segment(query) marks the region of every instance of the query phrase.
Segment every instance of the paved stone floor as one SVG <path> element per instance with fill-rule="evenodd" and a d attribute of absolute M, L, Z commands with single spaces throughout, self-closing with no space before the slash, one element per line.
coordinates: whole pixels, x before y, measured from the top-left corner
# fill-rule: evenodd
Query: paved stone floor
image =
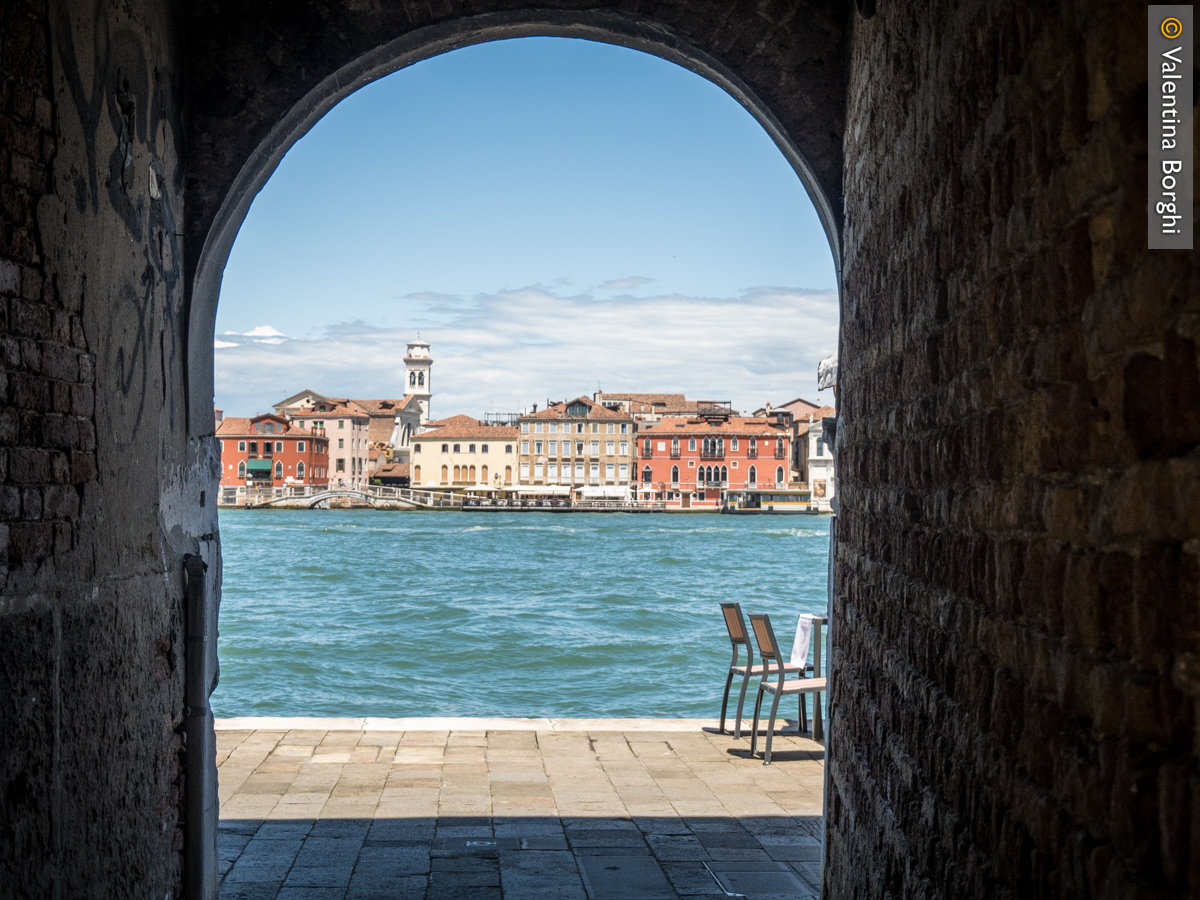
<path fill-rule="evenodd" d="M 749 738 L 737 741 L 709 730 L 653 730 L 653 719 L 631 730 L 264 730 L 217 730 L 221 817 L 220 823 L 221 900 L 366 900 L 370 898 L 429 900 L 653 900 L 688 897 L 813 898 L 818 896 L 824 756 L 823 745 L 799 736 L 776 736 L 771 767 L 749 757 Z"/>

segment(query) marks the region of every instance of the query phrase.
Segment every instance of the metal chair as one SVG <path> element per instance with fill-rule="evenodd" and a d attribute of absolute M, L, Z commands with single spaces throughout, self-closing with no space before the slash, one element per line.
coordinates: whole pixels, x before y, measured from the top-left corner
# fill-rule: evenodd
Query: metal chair
<path fill-rule="evenodd" d="M 764 694 L 769 692 L 774 696 L 769 717 L 764 755 L 764 765 L 770 764 L 772 742 L 777 711 L 782 695 L 799 694 L 800 716 L 802 724 L 808 722 L 804 694 L 826 691 L 827 679 L 823 677 L 786 679 L 787 669 L 779 650 L 768 614 L 751 614 L 751 624 L 763 663 L 764 673 L 759 688 L 755 705 L 752 732 L 751 755 L 755 754 L 758 730 L 758 721 Z"/>
<path fill-rule="evenodd" d="M 720 604 L 732 647 L 732 659 L 727 676 L 722 702 L 719 731 L 724 735 L 729 694 L 734 674 L 743 676 L 736 711 L 734 735 L 735 739 L 740 739 L 743 708 L 749 682 L 752 675 L 760 675 L 764 673 L 763 666 L 753 664 L 753 655 L 745 622 L 739 602 L 724 602 Z M 739 664 L 739 649 L 745 645 L 747 657 L 745 665 Z M 785 670 L 791 673 L 802 672 L 805 667 L 786 664 Z"/>

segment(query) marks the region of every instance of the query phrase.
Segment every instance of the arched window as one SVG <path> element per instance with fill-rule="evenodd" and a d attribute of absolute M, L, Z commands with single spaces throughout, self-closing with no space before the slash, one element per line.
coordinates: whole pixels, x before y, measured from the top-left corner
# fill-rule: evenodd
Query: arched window
<path fill-rule="evenodd" d="M 471 483 L 476 483 L 476 468 L 473 464 L 469 468 L 469 476 L 468 481 Z"/>
<path fill-rule="evenodd" d="M 488 483 L 489 472 L 487 464 L 481 467 L 481 483 Z"/>
<path fill-rule="evenodd" d="M 425 383 L 425 373 L 421 371 L 418 375 L 418 384 L 422 387 Z"/>
<path fill-rule="evenodd" d="M 644 440 L 644 455 L 647 457 L 651 456 L 651 440 L 648 438 Z"/>
<path fill-rule="evenodd" d="M 246 464 L 243 460 L 238 465 L 238 476 L 239 480 L 244 480 L 246 477 Z"/>
<path fill-rule="evenodd" d="M 777 438 L 776 443 L 776 453 L 778 456 L 782 456 L 784 452 L 784 442 L 783 438 Z"/>
<path fill-rule="evenodd" d="M 647 484 L 651 483 L 652 479 L 652 471 L 650 466 L 644 466 L 642 473 L 642 481 Z"/>
<path fill-rule="evenodd" d="M 749 468 L 748 479 L 748 483 L 752 485 L 757 484 L 757 474 L 755 465 Z"/>
<path fill-rule="evenodd" d="M 412 481 L 413 485 L 419 485 L 421 478 L 421 468 L 418 464 L 413 470 Z"/>
<path fill-rule="evenodd" d="M 512 483 L 512 466 L 506 466 L 504 475 L 505 483 L 510 484 Z"/>
<path fill-rule="evenodd" d="M 283 479 L 283 465 L 281 461 L 276 461 L 275 465 L 274 474 L 275 479 Z"/>
<path fill-rule="evenodd" d="M 409 378 L 410 384 L 415 386 L 416 382 L 416 372 L 410 372 L 410 376 Z"/>
<path fill-rule="evenodd" d="M 460 473 L 460 467 L 456 464 L 453 468 L 453 481 L 457 483 L 461 480 Z"/>
<path fill-rule="evenodd" d="M 298 480 L 303 480 L 305 475 L 305 465 L 302 461 L 297 463 L 296 476 Z"/>
<path fill-rule="evenodd" d="M 776 468 L 776 480 L 777 484 L 782 485 L 784 482 L 784 471 L 781 466 Z"/>
<path fill-rule="evenodd" d="M 671 480 L 672 484 L 678 484 L 679 480 L 679 466 L 673 466 L 671 472 Z"/>
<path fill-rule="evenodd" d="M 721 466 L 721 472 L 720 479 L 722 483 L 728 483 L 728 470 L 726 466 Z"/>
<path fill-rule="evenodd" d="M 446 484 L 448 477 L 448 467 L 444 464 L 441 468 L 441 483 Z"/>
<path fill-rule="evenodd" d="M 678 437 L 672 438 L 672 453 L 677 455 L 680 451 L 680 442 Z"/>

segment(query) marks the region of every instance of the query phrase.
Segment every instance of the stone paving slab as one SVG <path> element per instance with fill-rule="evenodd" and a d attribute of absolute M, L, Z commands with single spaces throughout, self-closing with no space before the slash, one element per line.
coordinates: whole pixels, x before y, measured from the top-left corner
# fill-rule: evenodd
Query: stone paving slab
<path fill-rule="evenodd" d="M 687 720 L 271 719 L 218 721 L 217 738 L 221 815 L 219 849 L 222 900 L 310 898 L 337 900 L 488 900 L 661 900 L 741 894 L 748 898 L 818 898 L 821 854 L 824 747 L 790 728 L 776 734 L 771 767 L 749 756 L 749 739 L 717 734 L 715 723 Z"/>

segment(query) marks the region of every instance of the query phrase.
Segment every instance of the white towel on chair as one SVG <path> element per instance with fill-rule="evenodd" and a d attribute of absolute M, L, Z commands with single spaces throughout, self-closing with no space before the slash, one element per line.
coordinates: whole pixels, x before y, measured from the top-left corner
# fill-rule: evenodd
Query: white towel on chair
<path fill-rule="evenodd" d="M 798 622 L 790 660 L 790 664 L 796 666 L 807 665 L 807 661 L 813 626 L 813 617 L 802 613 L 798 618 Z"/>

